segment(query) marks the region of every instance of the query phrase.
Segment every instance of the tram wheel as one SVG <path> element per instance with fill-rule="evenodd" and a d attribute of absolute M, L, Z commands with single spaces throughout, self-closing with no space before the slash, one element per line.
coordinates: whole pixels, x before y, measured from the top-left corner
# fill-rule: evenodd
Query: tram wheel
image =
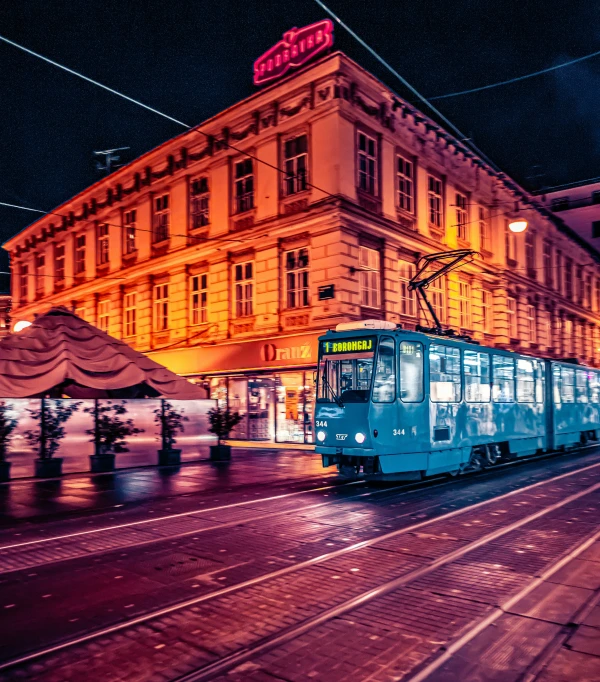
<path fill-rule="evenodd" d="M 501 454 L 499 446 L 495 444 L 486 447 L 485 452 L 485 459 L 487 465 L 492 466 L 496 464 L 500 458 Z"/>

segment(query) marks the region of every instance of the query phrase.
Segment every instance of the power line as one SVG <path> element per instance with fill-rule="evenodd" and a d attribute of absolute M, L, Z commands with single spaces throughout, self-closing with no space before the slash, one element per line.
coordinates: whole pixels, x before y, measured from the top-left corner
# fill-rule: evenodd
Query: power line
<path fill-rule="evenodd" d="M 600 55 L 600 50 L 551 67 L 509 79 L 482 86 L 432 97 L 428 100 L 439 100 L 473 93 L 491 89 L 501 86 L 518 82 L 538 76 L 596 57 Z"/>

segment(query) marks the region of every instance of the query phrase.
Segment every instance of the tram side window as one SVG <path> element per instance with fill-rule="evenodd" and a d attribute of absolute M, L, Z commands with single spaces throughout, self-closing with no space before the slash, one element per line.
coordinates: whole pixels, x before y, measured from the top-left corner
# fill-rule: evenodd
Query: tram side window
<path fill-rule="evenodd" d="M 518 358 L 517 361 L 517 382 L 516 386 L 517 396 L 517 402 L 531 403 L 534 402 L 535 394 L 535 381 L 533 360 Z"/>
<path fill-rule="evenodd" d="M 536 403 L 543 403 L 545 400 L 545 388 L 544 367 L 543 363 L 537 360 L 534 360 L 534 372 L 536 381 L 535 386 L 535 399 Z"/>
<path fill-rule="evenodd" d="M 493 358 L 493 398 L 494 402 L 505 403 L 514 402 L 514 375 L 515 371 L 514 362 L 512 358 L 494 355 Z"/>
<path fill-rule="evenodd" d="M 423 384 L 423 347 L 421 343 L 403 341 L 400 345 L 400 397 L 403 402 L 411 403 L 422 402 L 424 397 Z"/>
<path fill-rule="evenodd" d="M 460 349 L 436 344 L 431 344 L 429 351 L 430 375 L 430 394 L 432 402 L 459 402 L 461 399 L 461 374 Z"/>
<path fill-rule="evenodd" d="M 590 402 L 596 404 L 600 403 L 600 384 L 599 377 L 598 373 L 594 372 L 589 372 Z"/>
<path fill-rule="evenodd" d="M 587 377 L 587 372 L 583 370 L 576 370 L 576 403 L 588 403 L 588 390 L 587 386 L 588 382 Z"/>
<path fill-rule="evenodd" d="M 385 337 L 380 340 L 379 344 L 372 396 L 373 402 L 386 403 L 394 402 L 395 398 L 395 385 L 396 381 L 395 370 L 395 344 L 393 339 L 389 337 Z"/>
<path fill-rule="evenodd" d="M 575 398 L 574 384 L 575 382 L 575 372 L 573 368 L 561 367 L 561 375 L 560 394 L 562 403 L 575 403 Z"/>
<path fill-rule="evenodd" d="M 552 365 L 553 387 L 553 398 L 555 404 L 560 405 L 561 403 L 561 369 L 559 365 L 554 364 Z"/>
<path fill-rule="evenodd" d="M 465 382 L 465 400 L 468 402 L 490 402 L 490 359 L 488 354 L 465 350 L 463 355 Z"/>

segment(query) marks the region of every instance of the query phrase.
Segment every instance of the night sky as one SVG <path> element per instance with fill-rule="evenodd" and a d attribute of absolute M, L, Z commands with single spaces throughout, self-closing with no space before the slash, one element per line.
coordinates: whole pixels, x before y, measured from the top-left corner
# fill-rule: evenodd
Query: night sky
<path fill-rule="evenodd" d="M 168 1 L 78 0 L 5 0 L 0 5 L 0 33 L 9 38 L 161 110 L 193 126 L 253 93 L 252 62 L 292 26 L 302 26 L 327 16 L 313 0 L 172 0 Z M 424 95 L 434 96 L 502 80 L 544 68 L 600 49 L 600 3 L 589 0 L 551 1 L 401 0 L 330 0 L 326 3 Z M 123 146 L 132 147 L 123 158 L 126 162 L 181 132 L 181 128 L 38 60 L 0 42 L 0 110 L 3 132 L 0 141 L 0 200 L 50 210 L 100 178 L 91 151 Z M 498 165 L 530 190 L 600 175 L 597 160 L 600 144 L 600 61 L 599 57 L 517 84 L 437 102 L 437 106 Z M 410 100 L 415 99 L 337 24 L 335 45 Z M 35 215 L 0 207 L 0 240 L 4 240 L 32 222 Z M 7 258 L 1 255 L 0 269 L 6 269 Z"/>

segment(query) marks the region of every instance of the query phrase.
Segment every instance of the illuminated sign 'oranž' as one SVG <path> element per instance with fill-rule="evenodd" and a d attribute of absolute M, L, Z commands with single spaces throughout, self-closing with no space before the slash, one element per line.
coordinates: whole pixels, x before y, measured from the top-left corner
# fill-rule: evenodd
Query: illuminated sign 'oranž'
<path fill-rule="evenodd" d="M 291 68 L 298 68 L 318 54 L 329 48 L 333 43 L 333 24 L 331 20 L 326 19 L 300 29 L 294 28 L 283 34 L 283 39 L 256 60 L 254 64 L 254 85 L 261 85 L 283 76 Z"/>

